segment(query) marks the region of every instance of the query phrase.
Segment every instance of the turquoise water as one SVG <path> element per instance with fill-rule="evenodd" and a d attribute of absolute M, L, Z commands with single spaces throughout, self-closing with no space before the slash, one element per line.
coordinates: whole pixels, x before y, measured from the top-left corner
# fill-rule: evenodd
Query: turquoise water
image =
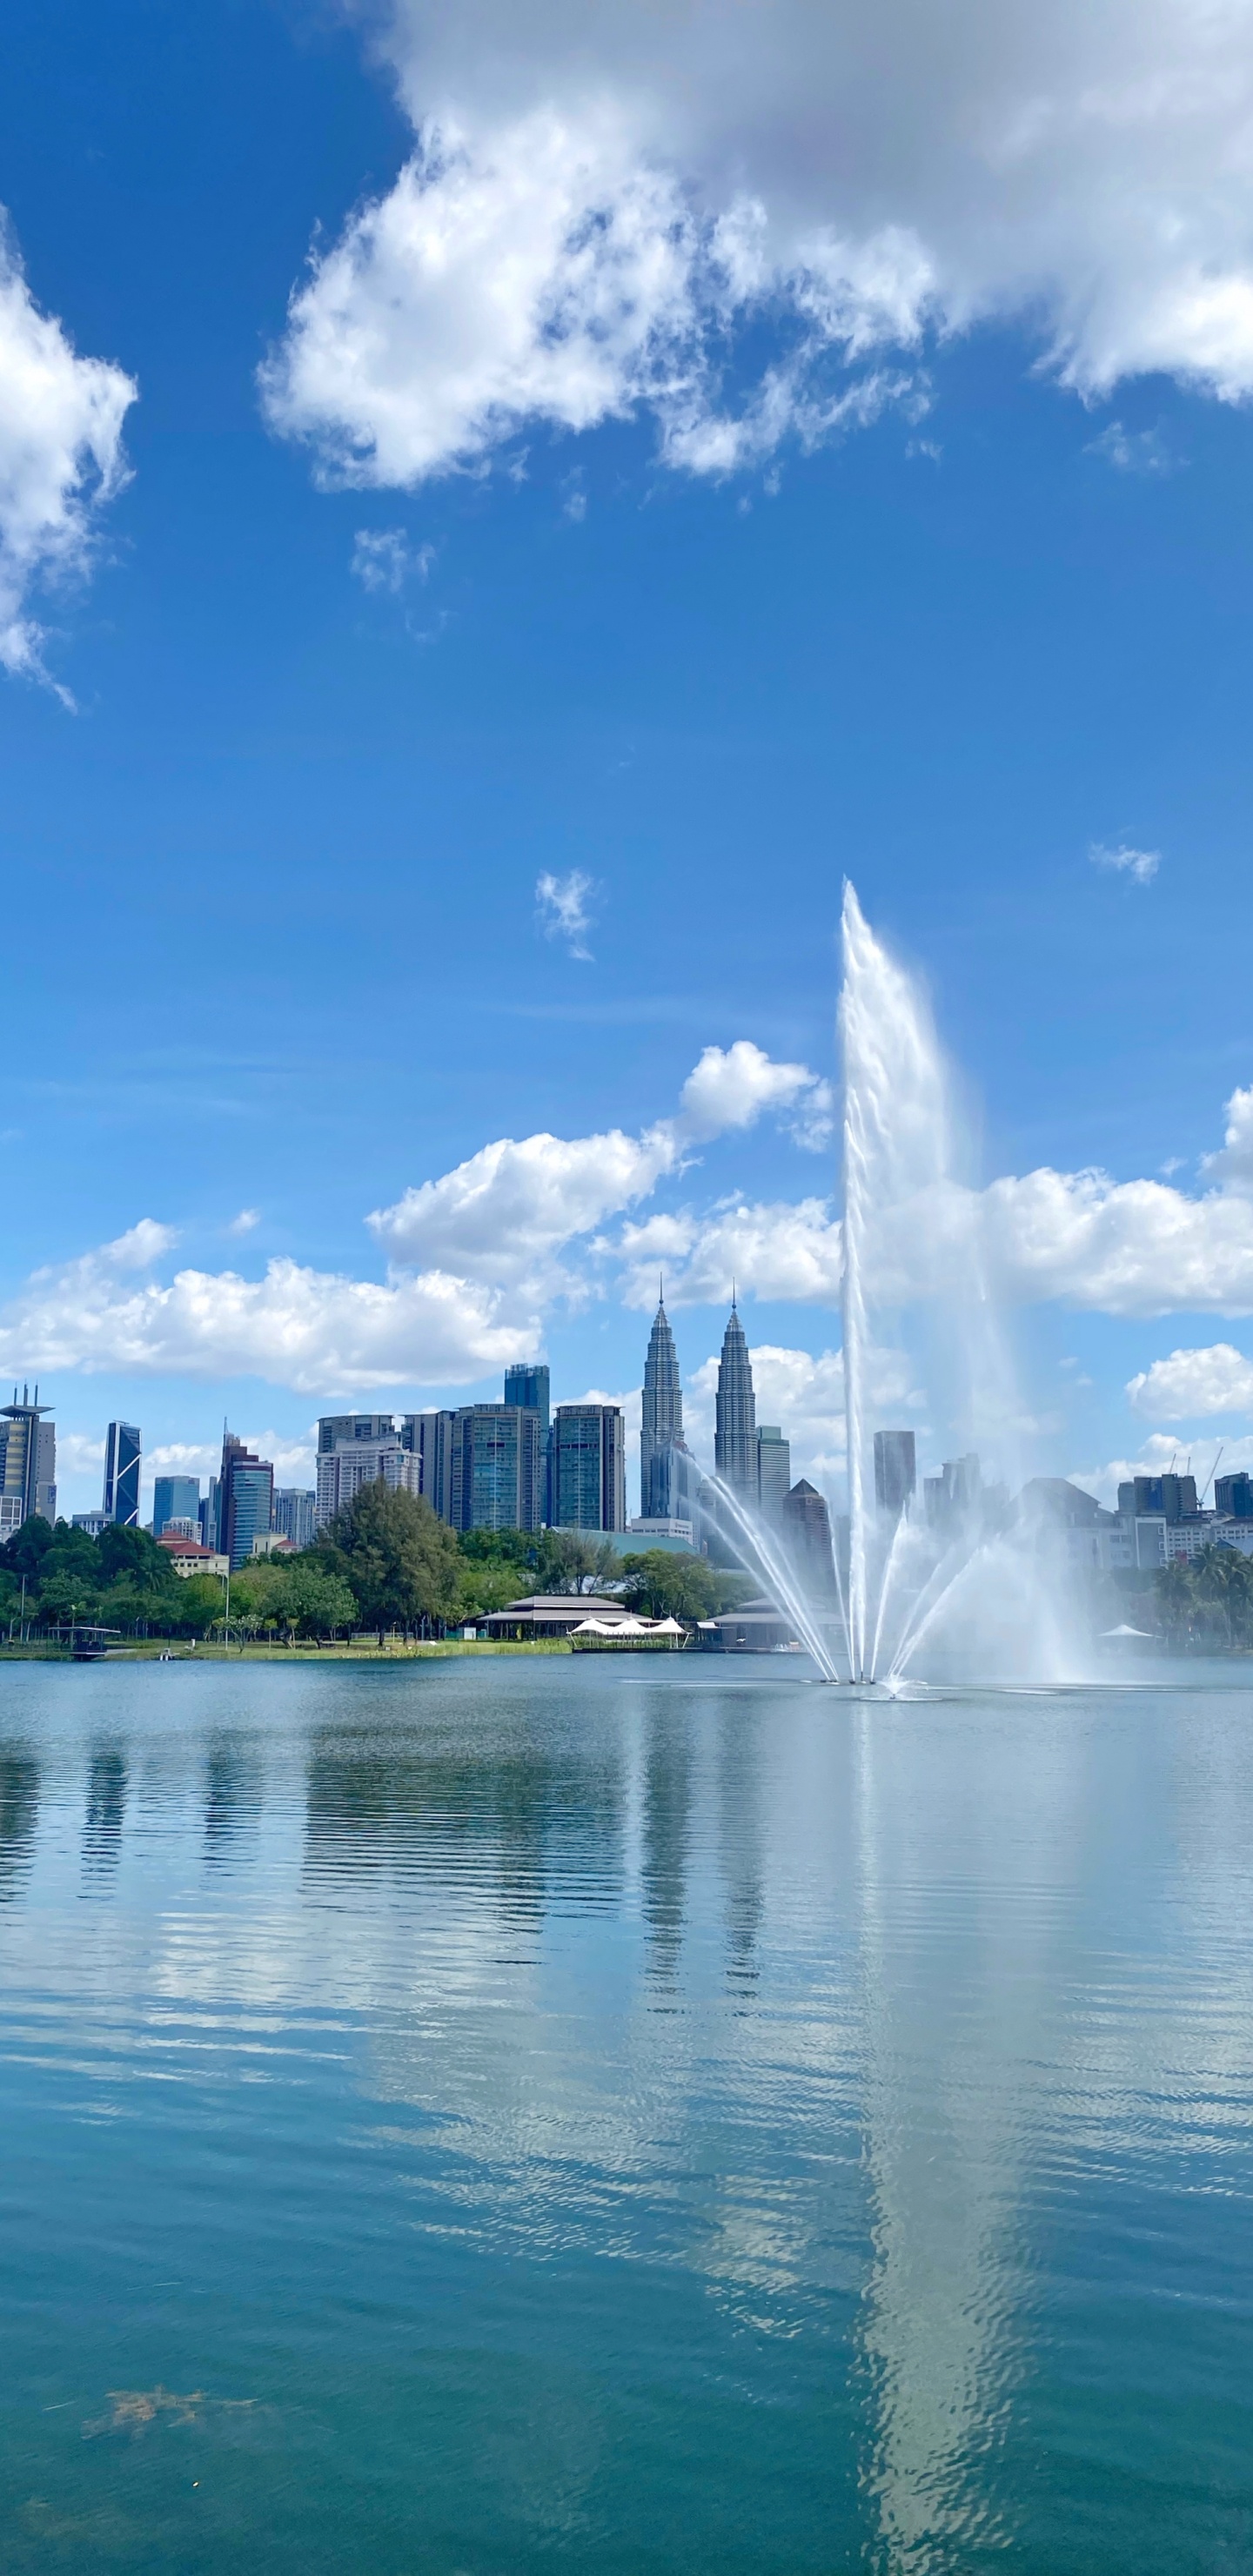
<path fill-rule="evenodd" d="M 0 1678 L 0 2564 L 7 2570 L 506 2576 L 561 2569 L 807 2576 L 811 2570 L 1237 2571 L 1253 2567 L 1253 2149 L 1253 1692 L 1196 1673 L 1149 1689 L 858 1706 L 779 1664 L 549 1659 L 369 1668 L 9 1667 Z"/>

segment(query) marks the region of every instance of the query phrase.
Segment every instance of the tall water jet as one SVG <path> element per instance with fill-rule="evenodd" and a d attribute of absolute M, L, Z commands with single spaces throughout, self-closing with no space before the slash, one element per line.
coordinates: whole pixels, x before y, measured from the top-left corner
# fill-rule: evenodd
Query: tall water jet
<path fill-rule="evenodd" d="M 836 1575 L 849 1681 L 896 1688 L 925 1646 L 929 1657 L 960 1635 L 990 1680 L 1007 1656 L 1037 1677 L 1059 1678 L 1067 1667 L 1047 1572 L 1032 1533 L 1011 1526 L 1007 1502 L 991 1509 L 966 1474 L 933 1525 L 915 1510 L 872 1512 L 868 1476 L 868 1404 L 895 1368 L 895 1399 L 931 1412 L 958 1450 L 991 1445 L 1003 1471 L 1009 1467 L 1021 1412 L 1004 1338 L 984 1274 L 981 1195 L 958 1165 L 961 1136 L 950 1110 L 948 1073 L 923 995 L 869 929 L 851 883 L 845 885 L 842 915 L 843 969 L 837 1020 L 842 1078 L 841 1167 L 843 1194 L 841 1313 L 848 1506 L 848 1564 L 843 1584 Z M 734 1523 L 738 1552 L 794 1626 L 827 1679 L 846 1678 L 838 1672 L 817 1602 L 810 1601 L 786 1552 L 742 1499 L 721 1488 L 723 1524 Z M 888 1319 L 908 1313 L 914 1345 L 906 1362 L 904 1333 L 884 1348 Z"/>

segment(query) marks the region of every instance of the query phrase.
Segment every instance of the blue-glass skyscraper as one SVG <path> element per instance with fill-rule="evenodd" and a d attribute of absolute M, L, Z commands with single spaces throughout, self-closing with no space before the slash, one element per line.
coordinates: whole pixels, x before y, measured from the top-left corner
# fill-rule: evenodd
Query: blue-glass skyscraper
<path fill-rule="evenodd" d="M 102 1510 L 110 1522 L 135 1527 L 139 1525 L 141 1458 L 142 1442 L 139 1426 L 115 1421 L 107 1426 Z"/>

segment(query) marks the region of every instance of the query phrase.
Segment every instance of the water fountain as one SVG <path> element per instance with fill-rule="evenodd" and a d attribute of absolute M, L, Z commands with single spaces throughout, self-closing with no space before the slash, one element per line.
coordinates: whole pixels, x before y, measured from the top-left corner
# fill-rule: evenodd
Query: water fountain
<path fill-rule="evenodd" d="M 714 1477 L 722 1528 L 828 1680 L 894 1695 L 927 1659 L 961 1644 L 983 1678 L 1061 1679 L 1074 1673 L 1074 1653 L 1064 1637 L 1056 1573 L 1041 1552 L 1037 1536 L 975 1494 L 962 1493 L 933 1527 L 914 1506 L 895 1512 L 872 1511 L 869 1497 L 867 1408 L 889 1320 L 909 1313 L 929 1347 L 925 1403 L 939 1413 L 955 1448 L 991 1447 L 1004 1472 L 1020 1469 L 1014 1452 L 1021 1413 L 1003 1332 L 983 1272 L 979 1194 L 961 1165 L 965 1138 L 953 1113 L 951 1080 L 921 991 L 869 930 L 852 886 L 846 883 L 842 919 L 843 971 L 838 1020 L 842 1078 L 843 1267 L 841 1304 L 848 1501 L 847 1572 L 836 1562 L 838 1625 L 806 1593 L 782 1541 L 737 1493 Z"/>

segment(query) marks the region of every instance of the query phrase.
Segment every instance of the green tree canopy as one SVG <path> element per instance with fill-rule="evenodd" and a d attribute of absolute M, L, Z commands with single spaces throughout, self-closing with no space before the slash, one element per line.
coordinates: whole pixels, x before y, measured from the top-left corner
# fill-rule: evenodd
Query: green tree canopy
<path fill-rule="evenodd" d="M 350 1585 L 362 1624 L 380 1630 L 398 1626 L 407 1632 L 455 1619 L 461 1601 L 462 1557 L 454 1534 L 423 1499 L 379 1481 L 364 1485 L 331 1525 L 324 1541 L 307 1554 Z"/>
<path fill-rule="evenodd" d="M 625 1597 L 628 1607 L 655 1618 L 670 1617 L 692 1620 L 710 1618 L 742 1596 L 747 1588 L 746 1577 L 711 1567 L 703 1558 L 676 1556 L 661 1550 L 650 1550 L 625 1558 L 623 1568 L 627 1586 Z"/>

